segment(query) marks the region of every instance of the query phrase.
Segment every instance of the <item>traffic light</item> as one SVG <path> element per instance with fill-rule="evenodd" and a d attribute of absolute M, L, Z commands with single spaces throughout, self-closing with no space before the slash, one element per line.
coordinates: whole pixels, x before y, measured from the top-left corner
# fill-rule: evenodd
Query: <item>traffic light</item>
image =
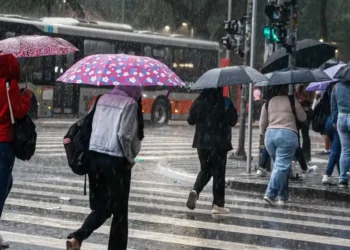
<path fill-rule="evenodd" d="M 265 26 L 264 29 L 264 35 L 267 40 L 274 43 L 285 43 L 287 39 L 287 30 L 285 26 L 283 25 L 274 25 L 272 26 Z"/>
<path fill-rule="evenodd" d="M 290 9 L 288 4 L 283 5 L 267 5 L 265 8 L 265 13 L 269 19 L 270 21 L 270 25 L 264 27 L 264 35 L 267 40 L 273 43 L 281 43 L 285 46 L 288 37 L 287 26 L 290 20 Z"/>
<path fill-rule="evenodd" d="M 270 26 L 265 26 L 264 29 L 264 35 L 267 40 L 275 43 L 280 43 L 281 41 L 281 40 L 276 34 L 275 28 L 274 28 Z"/>
<path fill-rule="evenodd" d="M 224 28 L 225 30 L 228 34 L 224 37 L 222 39 L 223 44 L 226 48 L 228 50 L 236 50 L 237 54 L 241 55 L 242 56 L 243 47 L 242 49 L 243 44 L 245 28 L 245 19 L 243 18 L 239 20 L 236 20 L 224 21 Z"/>
<path fill-rule="evenodd" d="M 228 34 L 233 35 L 234 35 L 238 32 L 239 26 L 239 25 L 238 21 L 234 20 L 229 20 L 231 21 L 224 21 L 224 28 Z"/>
<path fill-rule="evenodd" d="M 232 37 L 233 36 L 228 35 L 222 38 L 223 44 L 227 49 L 228 50 L 235 50 L 237 46 L 237 40 Z"/>

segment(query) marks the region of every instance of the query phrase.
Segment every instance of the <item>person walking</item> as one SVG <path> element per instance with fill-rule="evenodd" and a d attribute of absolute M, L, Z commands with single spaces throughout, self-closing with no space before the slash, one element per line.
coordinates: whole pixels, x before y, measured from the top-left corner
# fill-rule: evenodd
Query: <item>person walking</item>
<path fill-rule="evenodd" d="M 340 166 L 340 178 L 339 183 L 340 187 L 347 187 L 349 180 L 347 174 L 350 168 L 350 98 L 349 100 L 350 92 L 350 82 L 340 82 L 335 85 L 332 92 L 331 103 L 332 120 L 334 127 L 338 130 L 341 145 Z"/>
<path fill-rule="evenodd" d="M 259 87 L 255 87 L 253 94 L 254 102 L 254 106 L 253 104 L 254 110 L 253 115 L 254 121 L 258 121 L 259 120 L 259 116 L 261 112 L 261 109 L 263 101 L 262 97 L 262 93 Z"/>
<path fill-rule="evenodd" d="M 273 206 L 275 205 L 275 198 L 278 197 L 278 205 L 284 205 L 289 198 L 288 195 L 288 179 L 291 168 L 291 162 L 299 145 L 297 122 L 301 122 L 306 121 L 306 114 L 298 101 L 297 102 L 293 96 L 288 96 L 288 85 L 274 86 L 277 96 L 273 97 L 265 108 L 266 102 L 262 109 L 260 121 L 260 133 L 265 139 L 265 145 L 274 162 L 271 178 L 264 197 L 264 200 L 268 203 Z"/>
<path fill-rule="evenodd" d="M 192 210 L 196 208 L 196 203 L 200 194 L 213 176 L 213 205 L 212 214 L 227 214 L 231 211 L 225 207 L 225 177 L 227 157 L 228 151 L 232 150 L 231 131 L 227 129 L 236 125 L 238 118 L 237 112 L 231 101 L 225 110 L 225 101 L 222 93 L 222 89 L 205 89 L 194 102 L 190 110 L 188 120 L 189 125 L 195 125 L 196 127 L 194 138 L 193 147 L 198 149 L 197 150 L 201 168 L 194 185 L 189 194 L 187 203 L 187 207 Z"/>
<path fill-rule="evenodd" d="M 328 116 L 325 126 L 324 133 L 330 141 L 331 147 L 331 149 L 327 168 L 324 177 L 323 175 L 322 183 L 325 184 L 333 184 L 331 177 L 333 173 L 335 166 L 337 166 L 338 172 L 340 175 L 340 168 L 339 164 L 341 152 L 341 145 L 339 136 L 338 132 L 333 125 L 332 119 L 331 108 L 331 100 L 332 90 L 335 84 L 330 84 L 327 88 L 324 93 L 324 99 L 321 101 L 327 101 L 329 104 L 329 106 L 325 104 L 321 112 L 325 112 L 323 113 Z"/>
<path fill-rule="evenodd" d="M 86 239 L 108 219 L 113 215 L 111 226 L 108 248 L 110 250 L 118 249 L 123 250 L 127 249 L 128 233 L 128 202 L 130 190 L 131 176 L 131 169 L 135 163 L 135 159 L 140 150 L 141 144 L 143 137 L 143 124 L 141 100 L 141 87 L 116 86 L 111 92 L 102 96 L 98 101 L 93 119 L 90 143 L 89 166 L 90 207 L 92 211 L 86 219 L 81 228 L 68 236 L 67 246 L 67 250 L 79 250 L 84 240 Z"/>
<path fill-rule="evenodd" d="M 15 156 L 12 144 L 13 142 L 13 130 L 10 115 L 10 111 L 8 102 L 6 82 L 9 82 L 9 97 L 15 119 L 23 119 L 30 109 L 30 101 L 33 94 L 31 90 L 25 89 L 23 95 L 21 95 L 18 83 L 20 76 L 20 68 L 19 63 L 13 55 L 5 55 L 0 57 L 0 218 L 3 211 L 4 205 L 7 197 L 10 192 L 12 185 L 12 171 L 15 160 Z M 9 245 L 0 234 L 0 249 L 9 247 Z"/>
<path fill-rule="evenodd" d="M 319 152 L 318 152 L 315 154 L 322 155 L 329 155 L 331 152 L 331 142 L 329 137 L 326 132 L 325 134 L 322 134 L 323 140 L 324 140 L 324 144 L 325 146 L 323 151 Z M 325 92 L 323 91 L 316 91 L 315 93 L 314 100 L 312 106 L 312 111 L 314 111 L 317 105 L 322 99 Z M 330 111 L 329 112 L 330 114 Z"/>
<path fill-rule="evenodd" d="M 296 90 L 297 99 L 298 99 L 305 112 L 307 116 L 307 120 L 303 122 L 300 123 L 300 127 L 302 138 L 302 149 L 306 161 L 309 162 L 311 161 L 311 141 L 309 133 L 310 125 L 311 120 L 312 122 L 312 104 L 308 96 L 305 91 L 305 86 L 300 84 Z"/>

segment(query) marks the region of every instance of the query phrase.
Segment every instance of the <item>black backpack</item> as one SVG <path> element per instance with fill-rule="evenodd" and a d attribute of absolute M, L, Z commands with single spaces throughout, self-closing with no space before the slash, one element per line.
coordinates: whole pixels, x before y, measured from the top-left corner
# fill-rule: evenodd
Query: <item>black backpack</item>
<path fill-rule="evenodd" d="M 319 103 L 315 106 L 312 117 L 312 130 L 318 133 L 323 134 L 324 134 L 325 126 L 327 119 L 331 112 L 330 101 L 330 95 L 329 91 L 325 91 L 325 92 Z"/>
<path fill-rule="evenodd" d="M 10 83 L 9 79 L 6 83 L 7 95 L 8 102 L 10 113 L 11 121 L 13 128 L 13 144 L 15 156 L 19 159 L 25 161 L 29 161 L 35 153 L 37 137 L 36 126 L 28 115 L 28 114 L 22 119 L 14 119 L 13 111 L 9 95 Z"/>
<path fill-rule="evenodd" d="M 90 113 L 80 120 L 71 126 L 68 132 L 64 137 L 64 145 L 66 153 L 69 166 L 73 172 L 78 175 L 86 175 L 89 171 L 89 167 L 87 163 L 88 160 L 89 146 L 92 129 L 92 123 L 98 100 L 102 96 L 98 96 Z"/>

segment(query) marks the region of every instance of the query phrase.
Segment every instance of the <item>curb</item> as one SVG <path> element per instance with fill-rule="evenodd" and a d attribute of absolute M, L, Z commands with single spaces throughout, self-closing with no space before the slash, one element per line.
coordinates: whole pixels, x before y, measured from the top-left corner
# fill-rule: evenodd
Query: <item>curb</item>
<path fill-rule="evenodd" d="M 309 188 L 302 187 L 298 187 L 290 186 L 289 191 L 290 196 L 311 199 L 322 199 L 334 201 L 350 201 L 350 192 L 345 192 L 341 188 L 337 189 L 329 190 L 326 185 L 324 189 L 316 188 L 309 187 Z M 227 183 L 228 187 L 234 190 L 240 190 L 256 192 L 263 194 L 265 193 L 268 184 L 251 182 L 246 182 L 234 180 L 228 180 Z"/>

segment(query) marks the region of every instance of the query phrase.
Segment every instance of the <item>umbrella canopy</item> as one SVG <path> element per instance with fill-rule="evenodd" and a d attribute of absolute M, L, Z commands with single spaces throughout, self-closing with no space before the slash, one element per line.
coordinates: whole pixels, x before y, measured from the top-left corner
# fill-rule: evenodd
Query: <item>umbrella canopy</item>
<path fill-rule="evenodd" d="M 329 60 L 323 64 L 319 67 L 321 70 L 325 70 L 329 68 L 333 67 L 339 64 L 345 64 L 344 62 L 339 60 L 335 58 L 333 58 Z"/>
<path fill-rule="evenodd" d="M 179 77 L 164 64 L 152 58 L 121 54 L 101 54 L 99 55 L 91 55 L 79 61 L 70 68 L 61 76 L 56 80 L 64 83 L 85 84 L 97 86 L 111 86 L 116 85 L 139 86 L 186 86 Z"/>
<path fill-rule="evenodd" d="M 0 41 L 0 55 L 9 54 L 13 54 L 16 58 L 29 57 L 49 56 L 58 55 L 64 55 L 73 52 L 78 51 L 78 49 L 66 40 L 60 38 L 56 38 L 45 36 L 20 36 L 16 37 L 10 38 Z"/>
<path fill-rule="evenodd" d="M 309 68 L 316 68 L 320 67 L 323 63 L 332 58 L 334 58 L 335 54 L 336 47 L 330 44 L 320 42 L 316 40 L 309 39 L 305 39 L 297 42 L 296 53 L 296 67 Z M 275 52 L 268 58 L 263 67 L 261 71 L 263 73 L 267 73 L 272 72 L 277 70 L 281 70 L 288 67 L 288 59 L 289 55 L 284 47 Z"/>
<path fill-rule="evenodd" d="M 344 65 L 341 70 L 340 70 L 335 74 L 334 79 L 337 79 L 341 81 L 346 82 L 350 81 L 350 63 L 345 65 Z"/>
<path fill-rule="evenodd" d="M 336 81 L 338 81 L 333 77 L 341 70 L 342 70 L 345 65 L 346 64 L 338 64 L 338 65 L 331 67 L 323 71 L 332 79 L 331 81 L 315 82 L 310 83 L 310 84 L 306 89 L 306 91 L 322 91 L 326 90 L 329 85 L 330 84 Z"/>
<path fill-rule="evenodd" d="M 331 78 L 325 73 L 321 70 L 320 69 L 316 69 L 312 70 L 303 68 L 286 68 L 286 69 L 268 74 L 267 75 L 270 79 L 267 84 L 258 84 L 255 86 L 270 86 L 277 85 L 296 84 L 314 82 L 318 81 L 318 82 L 331 80 Z"/>
<path fill-rule="evenodd" d="M 266 77 L 258 71 L 251 67 L 247 66 L 231 66 L 233 67 L 220 68 L 216 68 L 208 71 L 201 76 L 193 86 L 191 90 L 195 90 L 211 88 L 215 88 L 227 86 L 240 84 L 259 83 L 267 82 L 268 78 Z"/>

